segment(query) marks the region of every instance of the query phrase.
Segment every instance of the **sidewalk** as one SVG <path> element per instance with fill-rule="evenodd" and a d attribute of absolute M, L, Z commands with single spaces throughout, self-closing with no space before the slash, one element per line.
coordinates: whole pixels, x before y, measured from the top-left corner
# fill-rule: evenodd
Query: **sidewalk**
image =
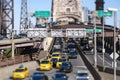
<path fill-rule="evenodd" d="M 111 74 L 103 72 L 98 71 L 100 74 L 102 78 L 102 80 L 114 80 L 114 74 Z M 120 76 L 116 76 L 116 80 L 120 80 Z"/>

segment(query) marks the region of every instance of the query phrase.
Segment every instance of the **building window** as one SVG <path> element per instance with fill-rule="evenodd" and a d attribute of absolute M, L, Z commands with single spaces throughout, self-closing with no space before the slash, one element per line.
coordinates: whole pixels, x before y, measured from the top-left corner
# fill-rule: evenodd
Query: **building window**
<path fill-rule="evenodd" d="M 67 7 L 66 12 L 69 13 L 71 12 L 69 7 L 68 9 Z"/>

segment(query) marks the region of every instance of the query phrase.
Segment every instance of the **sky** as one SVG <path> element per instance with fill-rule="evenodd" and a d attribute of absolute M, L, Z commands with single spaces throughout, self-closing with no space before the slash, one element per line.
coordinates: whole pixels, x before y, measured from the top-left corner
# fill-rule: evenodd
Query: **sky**
<path fill-rule="evenodd" d="M 28 0 L 28 14 L 31 14 L 29 13 L 41 10 L 49 10 L 50 12 L 51 8 L 51 4 L 52 0 Z M 19 31 L 17 30 L 19 30 L 20 21 L 20 17 L 21 5 L 21 1 L 23 0 L 14 0 L 14 19 L 15 17 L 14 21 L 15 19 L 14 23 L 15 25 L 14 26 L 15 30 Z M 120 24 L 120 0 L 104 0 L 105 2 L 104 6 L 106 11 L 107 8 L 117 8 L 118 9 L 117 14 L 117 26 L 119 26 Z M 93 10 L 95 10 L 95 0 L 81 0 L 82 6 L 87 7 L 88 7 L 88 9 L 92 11 Z M 106 24 L 114 25 L 113 21 L 113 17 L 106 17 L 105 21 L 106 19 Z M 30 17 L 30 19 L 35 26 L 35 17 Z"/>

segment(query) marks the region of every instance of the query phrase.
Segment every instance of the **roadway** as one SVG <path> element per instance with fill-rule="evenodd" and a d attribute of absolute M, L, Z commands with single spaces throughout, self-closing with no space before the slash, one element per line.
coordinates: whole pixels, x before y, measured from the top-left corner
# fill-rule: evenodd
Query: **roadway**
<path fill-rule="evenodd" d="M 70 62 L 72 63 L 73 67 L 73 71 L 71 73 L 67 73 L 68 77 L 68 80 L 76 80 L 76 72 L 79 70 L 88 70 L 85 65 L 82 59 L 79 55 L 77 55 L 77 59 L 71 59 Z M 52 76 L 55 76 L 53 75 L 57 72 L 55 71 L 60 71 L 58 69 L 54 68 L 50 71 L 40 71 L 43 72 L 49 77 L 49 80 L 52 80 Z M 34 67 L 34 69 L 31 69 L 30 72 L 29 77 L 23 80 L 30 80 L 30 79 L 35 71 L 37 71 L 38 67 Z M 12 72 L 10 75 L 6 75 L 6 77 L 2 80 L 13 80 L 11 78 L 12 74 Z M 94 80 L 92 76 L 89 71 L 88 71 L 90 75 L 90 80 Z M 34 64 L 33 63 L 33 65 L 34 65 Z"/>
<path fill-rule="evenodd" d="M 77 54 L 77 59 L 70 59 L 71 64 L 73 65 L 73 69 L 71 73 L 66 73 L 68 75 L 68 80 L 76 80 L 76 74 L 78 70 L 82 70 L 82 71 L 85 70 L 88 71 L 90 77 L 90 80 L 94 80 L 91 74 L 85 65 L 82 59 L 79 54 Z M 41 72 L 44 72 L 49 77 L 49 80 L 54 80 L 52 79 L 52 76 L 54 76 L 55 75 L 56 71 L 60 71 L 58 69 L 54 68 L 52 70 L 49 71 L 41 71 Z M 29 77 L 23 80 L 30 80 L 31 77 L 31 78 L 34 72 L 38 70 L 39 67 L 39 64 L 38 67 L 34 67 L 34 69 L 29 70 L 30 71 L 30 74 Z M 6 76 L 6 78 L 3 79 L 3 80 L 12 80 L 12 79 L 10 79 L 11 76 L 12 76 L 12 73 L 9 75 Z M 64 45 L 63 45 L 63 49 L 65 46 L 64 46 L 65 45 L 65 42 L 63 42 L 64 43 Z M 34 64 L 32 64 L 33 66 Z M 8 76 L 9 78 L 7 78 Z M 78 52 L 77 52 L 78 53 Z"/>

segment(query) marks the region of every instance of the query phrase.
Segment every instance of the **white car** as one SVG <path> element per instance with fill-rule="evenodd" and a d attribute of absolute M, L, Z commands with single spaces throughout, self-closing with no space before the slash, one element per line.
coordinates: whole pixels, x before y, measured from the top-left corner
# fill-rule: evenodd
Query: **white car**
<path fill-rule="evenodd" d="M 89 78 L 89 74 L 88 71 L 84 70 L 79 70 L 78 72 L 77 70 L 76 79 L 77 80 L 90 80 Z"/>

